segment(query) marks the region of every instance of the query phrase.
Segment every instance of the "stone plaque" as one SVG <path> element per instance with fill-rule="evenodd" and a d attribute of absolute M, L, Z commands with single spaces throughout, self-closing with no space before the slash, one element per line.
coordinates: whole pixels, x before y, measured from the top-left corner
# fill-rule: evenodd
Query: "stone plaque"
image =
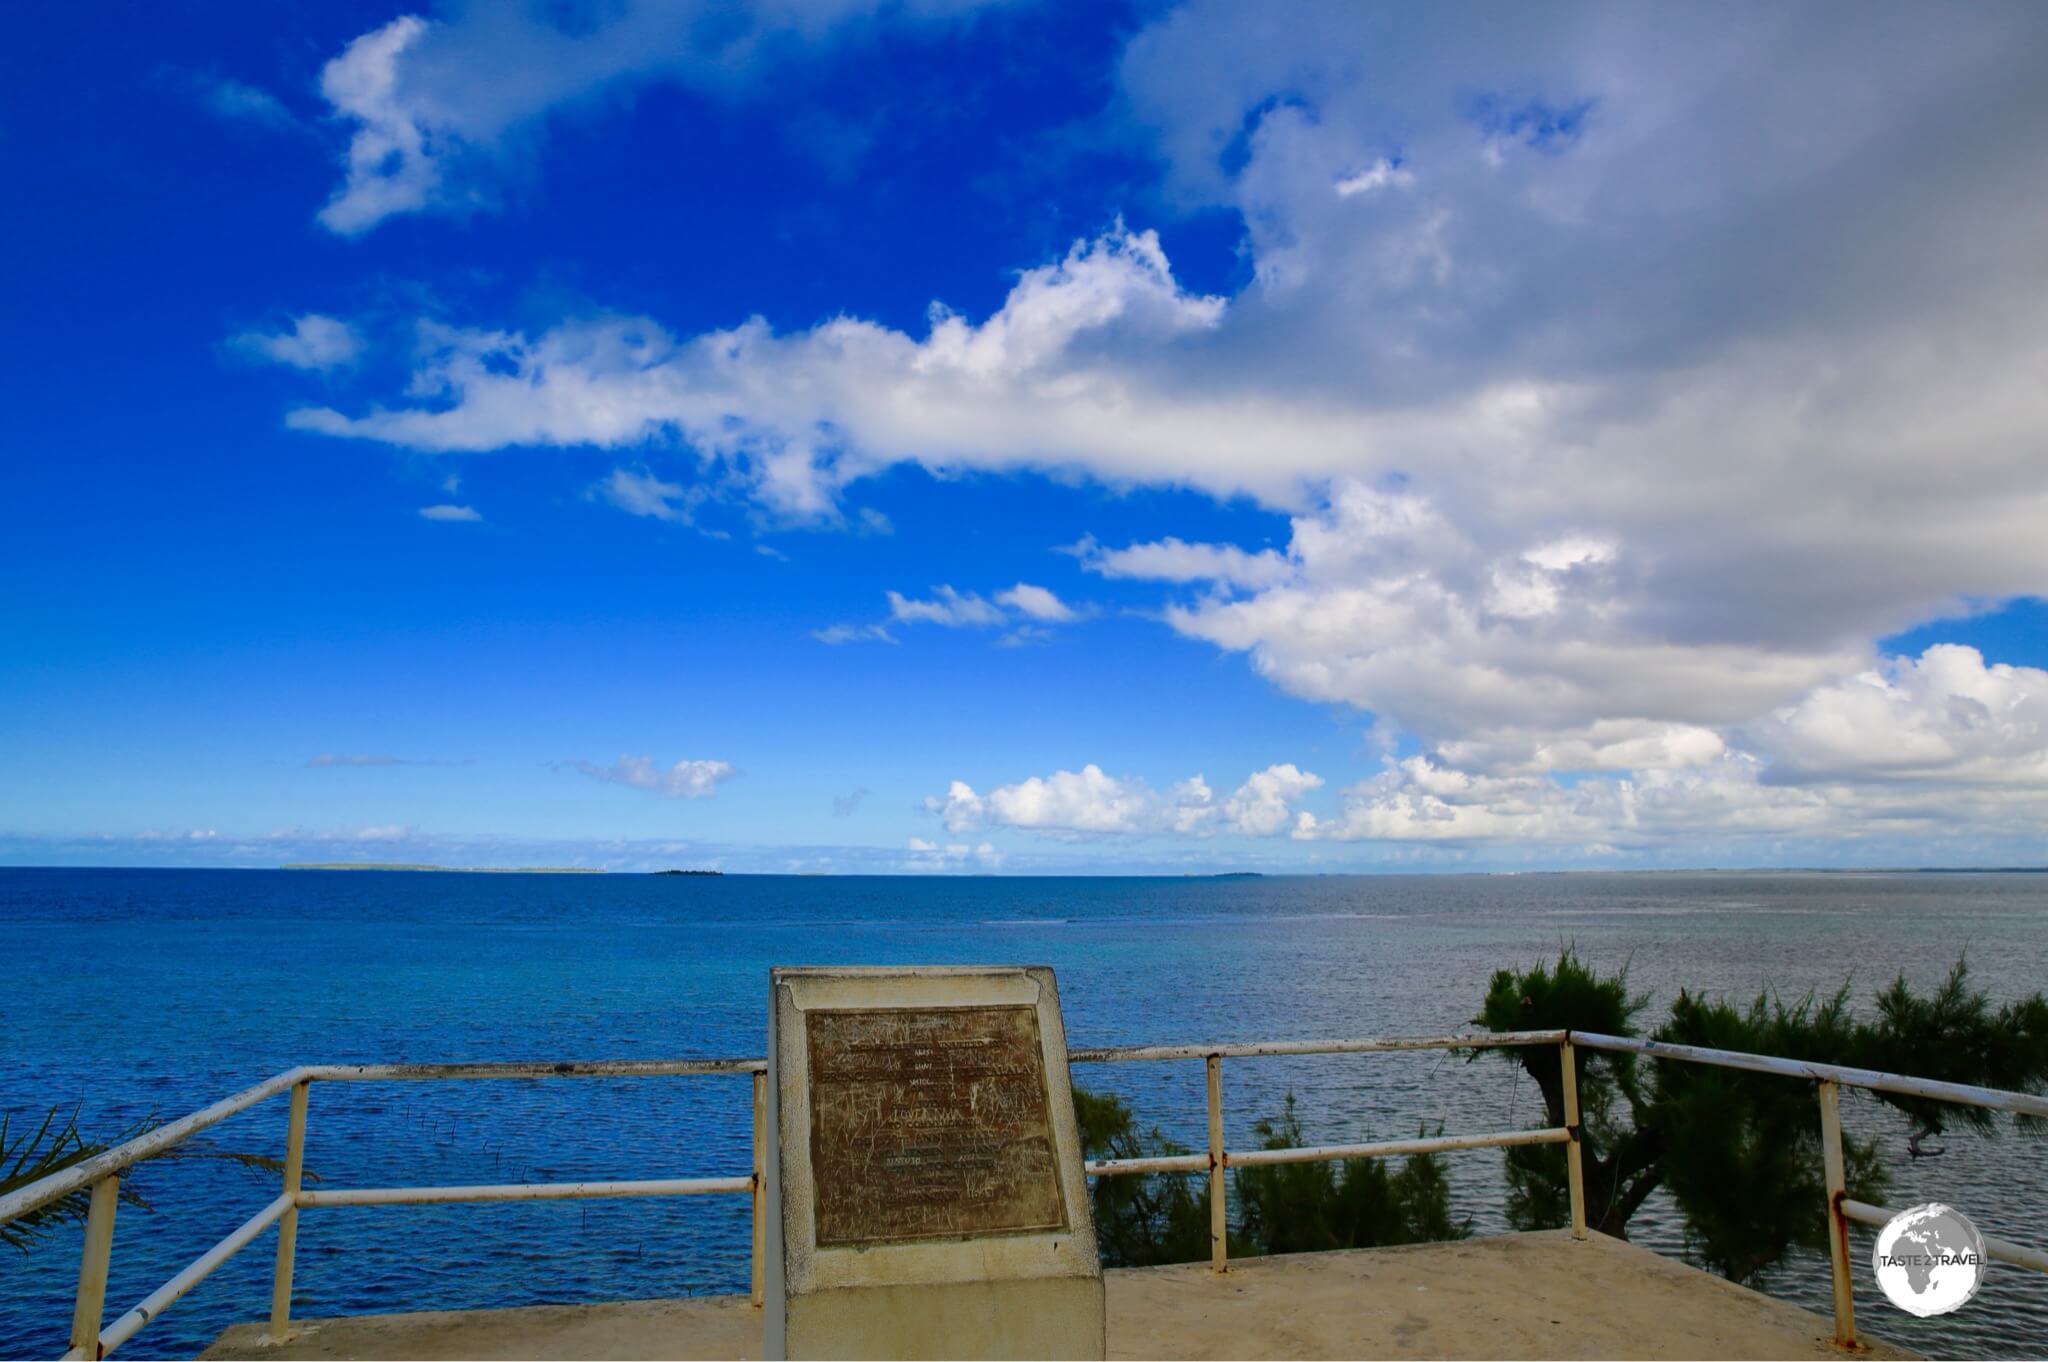
<path fill-rule="evenodd" d="M 936 1009 L 822 1010 L 809 1015 L 808 1054 L 811 1094 L 811 1171 L 816 1190 L 816 1242 L 819 1247 L 1058 1230 L 1068 1227 L 1048 1112 L 1046 1074 L 1035 1006 L 1003 1006 Z"/>
<path fill-rule="evenodd" d="M 772 1136 L 763 1152 L 763 1350 L 769 1359 L 1101 1359 L 1105 1348 L 1104 1295 L 1056 980 L 1044 966 L 778 967 L 770 971 L 766 1120 Z"/>

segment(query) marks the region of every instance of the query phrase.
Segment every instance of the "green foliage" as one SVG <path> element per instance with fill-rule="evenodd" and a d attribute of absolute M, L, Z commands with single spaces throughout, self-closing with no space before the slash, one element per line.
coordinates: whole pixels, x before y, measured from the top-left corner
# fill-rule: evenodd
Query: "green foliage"
<path fill-rule="evenodd" d="M 1637 1114 L 1646 1101 L 1634 1056 L 1580 1050 L 1578 1092 L 1589 1220 L 1611 1235 L 1624 1238 L 1627 1219 L 1656 1184 L 1645 1180 L 1656 1150 L 1642 1133 Z M 1502 970 L 1493 974 L 1477 1023 L 1492 1031 L 1575 1030 L 1625 1036 L 1637 1035 L 1636 1016 L 1648 1005 L 1647 995 L 1629 991 L 1625 967 L 1610 974 L 1597 973 L 1567 947 L 1552 966 L 1540 963 L 1524 971 Z M 1507 1214 L 1510 1225 L 1521 1230 L 1558 1228 L 1570 1223 L 1565 1156 L 1561 1146 L 1519 1146 L 1506 1151 Z M 1561 1066 L 1557 1048 L 1533 1045 L 1495 1052 L 1518 1064 L 1534 1082 L 1545 1109 L 1546 1125 L 1564 1125 Z"/>
<path fill-rule="evenodd" d="M 68 1116 L 53 1107 L 32 1130 L 14 1125 L 10 1113 L 0 1112 L 0 1196 L 7 1195 L 150 1132 L 159 1124 L 154 1116 L 145 1116 L 105 1140 L 88 1139 L 81 1131 L 75 1107 Z M 61 1224 L 82 1223 L 88 1214 L 91 1194 L 89 1185 L 0 1225 L 0 1243 L 26 1253 L 34 1243 Z M 282 1172 L 283 1161 L 267 1156 L 221 1150 L 189 1142 L 156 1157 L 221 1159 L 249 1168 Z M 120 1185 L 120 1200 L 145 1211 L 151 1207 L 137 1191 L 132 1178 L 124 1177 Z M 318 1175 L 306 1170 L 305 1179 L 318 1182 Z"/>
<path fill-rule="evenodd" d="M 1929 997 L 1915 997 L 1901 976 L 1878 997 L 1877 1021 L 1858 1030 L 1853 1062 L 1862 1067 L 2011 1090 L 2039 1092 L 2048 1078 L 2048 1000 L 2040 992 L 1992 1010 L 1985 994 L 1969 989 L 1967 961 L 1959 959 L 1943 982 Z M 1958 1106 L 1885 1093 L 1881 1098 L 1919 1123 L 1923 1133 L 1940 1133 L 1956 1123 L 1980 1132 L 1996 1130 L 1999 1114 L 1984 1108 Z M 2040 1117 L 2021 1116 L 2017 1122 L 2022 1130 L 2039 1135 L 2044 1125 Z"/>
<path fill-rule="evenodd" d="M 1675 1060 L 1640 1068 L 1627 1057 L 1580 1049 L 1583 1149 L 1589 1222 L 1625 1238 L 1628 1219 L 1650 1193 L 1663 1187 L 1677 1203 L 1693 1250 L 1714 1269 L 1737 1281 L 1756 1282 L 1796 1246 L 1823 1247 L 1825 1227 L 1819 1120 L 1812 1084 Z M 1971 989 L 1961 960 L 1937 989 L 1923 997 L 1899 979 L 1878 997 L 1875 1019 L 1859 1019 L 1851 1012 L 1849 990 L 1787 1002 L 1766 992 L 1745 1006 L 1680 993 L 1655 1040 L 1891 1071 L 2022 1091 L 2039 1091 L 2048 1080 L 2048 1000 L 2039 994 L 1994 1009 L 1985 995 Z M 1491 1030 L 1566 1029 L 1628 1035 L 1646 999 L 1628 994 L 1625 971 L 1599 975 L 1566 949 L 1553 966 L 1495 973 L 1478 1020 Z M 1562 1225 L 1568 1217 L 1564 1153 L 1558 1146 L 1514 1148 L 1507 1153 L 1508 1216 L 1517 1229 Z M 1917 1139 L 1958 1122 L 1988 1132 L 1998 1125 L 1995 1112 L 1888 1094 L 1871 1094 L 1921 1123 L 1909 1151 L 1921 1154 Z M 1550 1046 L 1498 1052 L 1522 1066 L 1543 1095 L 1547 1124 L 1563 1124 L 1560 1059 Z M 1844 1136 L 1845 1181 L 1858 1199 L 1881 1201 L 1886 1178 L 1877 1143 Z"/>
<path fill-rule="evenodd" d="M 1209 1256 L 1209 1195 L 1206 1175 L 1170 1175 L 1097 1177 L 1090 1192 L 1101 1257 L 1105 1266 L 1126 1267 L 1201 1260 Z M 1075 1086 L 1073 1093 L 1084 1156 L 1089 1159 L 1128 1159 L 1182 1155 L 1190 1152 L 1155 1129 L 1141 1133 L 1127 1104 L 1113 1095 L 1092 1093 Z"/>
<path fill-rule="evenodd" d="M 1237 1213 L 1229 1244 L 1233 1257 L 1408 1243 L 1467 1237 L 1469 1224 L 1452 1220 L 1448 1188 L 1440 1158 L 1423 1155 L 1406 1158 L 1396 1170 L 1388 1160 L 1361 1159 L 1241 1168 L 1232 1173 L 1232 1201 Z M 1204 1260 L 1210 1255 L 1210 1201 L 1206 1174 L 1097 1177 L 1090 1193 L 1104 1265 L 1137 1266 Z M 1074 1089 L 1076 1113 L 1087 1158 L 1165 1157 L 1192 1152 L 1154 1130 L 1141 1135 L 1127 1106 L 1116 1097 Z M 1281 1116 L 1253 1127 L 1266 1149 L 1301 1147 L 1305 1142 L 1295 1099 L 1290 1093 Z"/>
<path fill-rule="evenodd" d="M 1823 1251 L 1826 1245 L 1825 1193 L 1817 1100 L 1812 1085 L 1774 1076 L 1690 1063 L 1658 1065 L 1656 1101 L 1649 1117 L 1664 1136 L 1664 1181 L 1685 1219 L 1689 1243 L 1708 1266 L 1737 1282 L 1756 1282 L 1795 1245 Z M 1847 987 L 1822 1001 L 1810 994 L 1791 1004 L 1762 994 L 1743 1010 L 1723 1000 L 1700 1003 L 1682 992 L 1657 1038 L 1678 1043 L 1839 1064 L 1854 1051 L 1858 1027 L 1849 1013 Z M 1876 1145 L 1844 1134 L 1846 1182 L 1858 1198 L 1881 1203 L 1885 1178 Z"/>
<path fill-rule="evenodd" d="M 1401 1244 L 1468 1237 L 1470 1224 L 1451 1219 L 1448 1185 L 1438 1155 L 1406 1157 L 1396 1171 L 1389 1160 L 1361 1159 L 1256 1166 L 1238 1169 L 1233 1176 L 1233 1195 L 1239 1214 L 1238 1235 L 1249 1254 L 1276 1254 Z M 1259 1121 L 1254 1127 L 1264 1149 L 1298 1148 L 1305 1143 L 1295 1098 L 1290 1092 L 1280 1118 Z"/>
<path fill-rule="evenodd" d="M 32 1131 L 12 1126 L 9 1113 L 0 1113 L 0 1195 L 5 1195 L 74 1166 L 150 1129 L 151 1121 L 140 1122 L 117 1135 L 112 1142 L 90 1141 L 81 1134 L 75 1109 L 60 1122 L 60 1110 L 52 1108 Z M 31 1244 L 60 1224 L 84 1222 L 89 1208 L 91 1192 L 88 1186 L 0 1226 L 0 1242 L 26 1253 Z M 122 1199 L 141 1206 L 140 1198 L 124 1182 Z"/>

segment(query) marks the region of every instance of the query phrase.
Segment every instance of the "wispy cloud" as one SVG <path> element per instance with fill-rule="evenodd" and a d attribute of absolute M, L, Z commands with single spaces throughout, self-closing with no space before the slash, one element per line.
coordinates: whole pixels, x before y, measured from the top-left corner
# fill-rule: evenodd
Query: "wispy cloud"
<path fill-rule="evenodd" d="M 886 593 L 892 621 L 906 623 L 928 623 L 948 627 L 985 627 L 1003 623 L 1003 612 L 977 593 L 957 591 L 949 585 L 939 585 L 930 599 L 914 599 L 892 590 Z"/>
<path fill-rule="evenodd" d="M 279 332 L 245 331 L 231 338 L 228 344 L 235 352 L 256 360 L 310 371 L 323 372 L 353 364 L 363 352 L 363 341 L 349 323 L 327 315 L 312 313 L 294 319 L 289 329 Z"/>
<path fill-rule="evenodd" d="M 474 523 L 482 521 L 482 515 L 471 506 L 454 504 L 437 504 L 420 508 L 417 513 L 421 518 L 431 521 L 455 523 Z"/>
<path fill-rule="evenodd" d="M 632 515 L 689 525 L 707 494 L 703 488 L 666 481 L 650 473 L 617 467 L 602 481 L 590 489 L 590 495 Z"/>
<path fill-rule="evenodd" d="M 717 787 L 738 774 L 737 768 L 722 760 L 691 759 L 681 760 L 666 768 L 658 767 L 650 756 L 621 755 L 615 763 L 605 767 L 583 760 L 566 763 L 567 767 L 600 782 L 622 785 L 671 798 L 704 798 L 715 794 Z"/>
<path fill-rule="evenodd" d="M 949 585 L 937 585 L 928 598 L 914 598 L 893 590 L 885 592 L 890 609 L 888 622 L 871 624 L 839 624 L 812 631 L 812 637 L 829 645 L 863 641 L 897 642 L 887 626 L 928 624 L 949 628 L 1009 628 L 997 641 L 998 646 L 1013 647 L 1044 641 L 1051 636 L 1047 626 L 1079 620 L 1084 613 L 1068 605 L 1047 588 L 1021 582 L 996 594 L 993 600 L 973 591 L 961 591 Z"/>
<path fill-rule="evenodd" d="M 608 88 L 627 98 L 652 82 L 674 82 L 702 97 L 742 99 L 773 88 L 769 74 L 813 60 L 862 26 L 942 23 L 976 4 L 905 5 L 869 0 L 735 8 L 710 0 L 610 0 L 587 23 L 559 24 L 551 9 L 505 4 L 468 5 L 437 21 L 407 14 L 356 38 L 324 67 L 320 87 L 335 116 L 354 125 L 342 182 L 318 218 L 340 235 L 360 235 L 393 215 L 424 211 L 464 212 L 490 206 L 503 158 L 495 154 L 508 135 L 535 147 L 546 114 Z"/>
<path fill-rule="evenodd" d="M 863 642 L 897 643 L 897 639 L 881 624 L 837 624 L 811 631 L 811 637 L 819 642 L 832 646 Z"/>

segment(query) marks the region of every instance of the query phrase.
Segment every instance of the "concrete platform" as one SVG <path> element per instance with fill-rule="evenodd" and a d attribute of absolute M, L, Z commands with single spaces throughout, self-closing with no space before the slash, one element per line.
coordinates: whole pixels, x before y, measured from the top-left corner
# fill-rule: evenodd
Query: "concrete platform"
<path fill-rule="evenodd" d="M 1396 1248 L 1243 1260 L 1221 1279 L 1201 1264 L 1107 1272 L 1108 1354 L 1113 1358 L 1842 1358 L 1826 1319 L 1630 1244 L 1597 1235 L 1577 1243 L 1562 1231 Z M 743 1297 L 706 1298 L 306 1320 L 284 1346 L 268 1344 L 258 1323 L 232 1327 L 202 1356 L 214 1359 L 727 1359 L 760 1357 L 760 1316 Z M 1865 1336 L 1868 1358 L 1916 1356 Z"/>

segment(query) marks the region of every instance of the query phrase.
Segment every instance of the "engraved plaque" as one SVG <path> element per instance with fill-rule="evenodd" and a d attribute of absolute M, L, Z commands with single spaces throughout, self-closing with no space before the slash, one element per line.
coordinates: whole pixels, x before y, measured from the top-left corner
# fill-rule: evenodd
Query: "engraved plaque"
<path fill-rule="evenodd" d="M 1068 1226 L 1047 1107 L 1047 1088 L 1037 1012 L 1031 1005 L 931 1009 L 819 1010 L 808 1013 L 808 1059 L 812 1110 L 810 1150 L 816 1201 L 815 1241 L 820 1247 L 1063 1230 Z"/>

